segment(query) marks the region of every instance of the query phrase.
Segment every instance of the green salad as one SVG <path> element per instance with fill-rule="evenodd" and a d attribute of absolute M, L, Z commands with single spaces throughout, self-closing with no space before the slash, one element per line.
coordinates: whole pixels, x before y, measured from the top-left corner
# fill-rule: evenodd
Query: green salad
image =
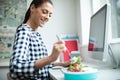
<path fill-rule="evenodd" d="M 84 67 L 81 63 L 82 58 L 80 57 L 82 56 L 77 56 L 79 57 L 74 57 L 71 59 L 71 63 L 68 69 L 68 71 L 73 72 L 81 72 L 83 67 Z"/>

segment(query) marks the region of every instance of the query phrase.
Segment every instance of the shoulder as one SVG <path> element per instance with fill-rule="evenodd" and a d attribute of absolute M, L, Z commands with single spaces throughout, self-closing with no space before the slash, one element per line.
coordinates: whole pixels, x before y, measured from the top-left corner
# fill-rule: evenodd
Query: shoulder
<path fill-rule="evenodd" d="M 25 35 L 30 36 L 31 33 L 32 35 L 32 30 L 28 25 L 24 24 L 22 24 L 16 31 L 16 35 L 18 36 L 22 35 L 23 37 Z"/>

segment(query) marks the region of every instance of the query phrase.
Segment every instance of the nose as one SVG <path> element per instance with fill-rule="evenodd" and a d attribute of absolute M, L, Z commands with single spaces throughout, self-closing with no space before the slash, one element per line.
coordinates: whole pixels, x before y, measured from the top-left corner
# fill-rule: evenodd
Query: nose
<path fill-rule="evenodd" d="M 49 19 L 49 14 L 46 14 L 45 17 L 46 23 Z"/>

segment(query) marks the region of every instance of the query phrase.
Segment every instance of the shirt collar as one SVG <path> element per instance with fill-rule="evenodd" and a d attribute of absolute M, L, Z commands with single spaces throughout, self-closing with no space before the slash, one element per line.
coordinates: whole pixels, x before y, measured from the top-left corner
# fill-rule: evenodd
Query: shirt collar
<path fill-rule="evenodd" d="M 34 33 L 38 36 L 41 36 L 38 31 L 34 31 L 30 26 L 26 24 L 22 24 L 22 26 L 25 26 L 23 27 Z"/>

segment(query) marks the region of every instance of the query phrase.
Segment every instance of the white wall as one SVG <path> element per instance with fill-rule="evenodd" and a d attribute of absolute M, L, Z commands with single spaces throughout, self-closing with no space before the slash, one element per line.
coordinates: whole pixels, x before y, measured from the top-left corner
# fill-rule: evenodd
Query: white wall
<path fill-rule="evenodd" d="M 81 42 L 82 47 L 83 45 L 87 45 L 88 44 L 89 32 L 90 24 L 91 10 L 91 0 L 80 0 L 80 19 L 81 23 L 80 26 L 81 24 L 80 28 L 81 28 L 79 32 L 77 33 L 81 34 L 81 40 L 82 38 Z M 80 31 L 81 31 L 81 32 L 80 33 Z"/>
<path fill-rule="evenodd" d="M 76 6 L 77 8 L 76 3 L 76 1 L 74 0 L 53 0 L 54 6 L 54 10 L 52 16 L 50 20 L 44 27 L 39 29 L 40 33 L 41 33 L 46 45 L 48 49 L 49 53 L 51 53 L 53 43 L 57 41 L 56 35 L 59 34 L 70 34 L 77 33 L 77 21 L 76 16 L 77 18 L 77 14 L 76 11 L 77 13 Z"/>

